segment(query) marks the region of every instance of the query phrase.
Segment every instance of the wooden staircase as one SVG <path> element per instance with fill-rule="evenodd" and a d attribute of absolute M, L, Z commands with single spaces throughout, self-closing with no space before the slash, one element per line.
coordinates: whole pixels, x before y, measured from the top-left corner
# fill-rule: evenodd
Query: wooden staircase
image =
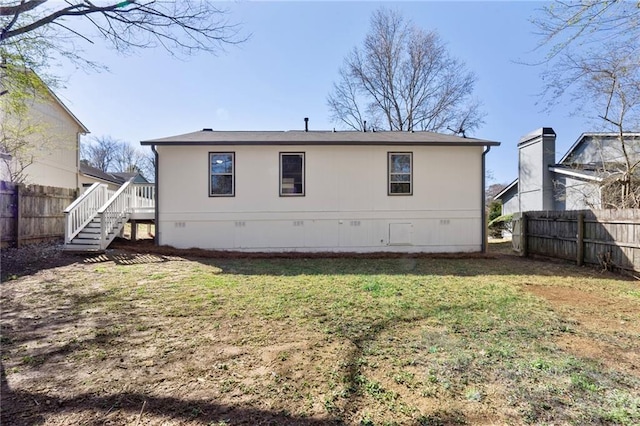
<path fill-rule="evenodd" d="M 100 252 L 108 247 L 102 247 L 101 240 L 101 221 L 100 217 L 94 217 L 78 234 L 65 244 L 64 249 L 66 251 L 81 252 Z M 109 243 L 121 232 L 128 220 L 128 219 L 121 219 L 117 222 L 116 227 L 109 231 L 107 238 Z"/>
<path fill-rule="evenodd" d="M 123 185 L 115 192 L 108 189 L 107 185 L 95 183 L 65 210 L 65 241 L 64 250 L 75 252 L 103 252 L 121 231 L 130 219 L 153 220 L 155 216 L 155 184 L 134 184 L 132 180 Z"/>

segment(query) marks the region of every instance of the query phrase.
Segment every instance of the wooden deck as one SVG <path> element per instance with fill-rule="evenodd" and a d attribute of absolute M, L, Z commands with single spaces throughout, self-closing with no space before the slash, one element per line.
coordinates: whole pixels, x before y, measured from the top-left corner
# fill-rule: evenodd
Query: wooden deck
<path fill-rule="evenodd" d="M 126 223 L 131 221 L 140 222 L 155 221 L 155 184 L 136 184 L 131 180 L 114 192 L 109 190 L 106 184 L 95 183 L 65 210 L 65 250 L 79 252 L 97 252 L 104 251 L 116 236 L 120 234 Z"/>

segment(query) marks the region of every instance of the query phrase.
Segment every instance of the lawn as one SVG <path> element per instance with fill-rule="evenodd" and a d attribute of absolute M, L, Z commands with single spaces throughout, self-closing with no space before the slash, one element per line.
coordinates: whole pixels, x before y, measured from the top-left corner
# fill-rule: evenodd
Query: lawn
<path fill-rule="evenodd" d="M 184 257 L 180 253 L 166 254 L 116 252 L 94 257 L 63 257 L 64 263 L 22 276 L 11 276 L 2 285 L 2 424 L 163 424 L 224 425 L 247 424 L 446 425 L 511 424 L 640 424 L 640 285 L 637 281 L 563 263 L 523 259 L 504 254 L 470 258 L 367 258 L 225 259 Z"/>

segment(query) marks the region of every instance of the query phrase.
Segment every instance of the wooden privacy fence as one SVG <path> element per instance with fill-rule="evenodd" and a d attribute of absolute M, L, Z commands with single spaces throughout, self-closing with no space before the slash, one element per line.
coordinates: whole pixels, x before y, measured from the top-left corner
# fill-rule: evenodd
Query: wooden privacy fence
<path fill-rule="evenodd" d="M 600 265 L 607 269 L 619 268 L 630 271 L 640 271 L 640 210 L 635 209 L 619 210 L 550 211 L 526 212 L 518 217 L 514 214 L 513 248 L 524 256 L 534 254 L 571 260 L 575 260 L 578 265 L 585 263 Z"/>
<path fill-rule="evenodd" d="M 0 226 L 1 238 L 0 243 L 2 247 L 11 246 L 20 246 L 26 243 L 32 243 L 64 238 L 64 210 L 76 197 L 76 191 L 72 189 L 35 185 L 23 185 L 0 181 Z"/>

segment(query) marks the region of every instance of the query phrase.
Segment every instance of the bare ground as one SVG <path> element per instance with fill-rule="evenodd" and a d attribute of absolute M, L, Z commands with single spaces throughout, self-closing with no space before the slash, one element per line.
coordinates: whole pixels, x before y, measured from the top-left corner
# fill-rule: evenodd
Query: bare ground
<path fill-rule="evenodd" d="M 191 252 L 122 243 L 106 255 L 89 257 L 61 253 L 59 244 L 2 251 L 2 383 L 2 425 L 44 424 L 51 425 L 80 424 L 98 425 L 123 424 L 157 425 L 164 424 L 283 424 L 300 425 L 341 424 L 331 414 L 331 410 L 314 391 L 329 392 L 326 375 L 319 371 L 332 371 L 332 363 L 357 349 L 346 344 L 329 342 L 322 333 L 291 331 L 285 319 L 258 324 L 220 317 L 213 322 L 202 323 L 197 315 L 155 317 L 153 310 L 135 309 L 137 326 L 122 337 L 116 320 L 102 312 L 91 312 L 90 302 L 104 297 L 99 281 L 73 293 L 53 284 L 60 281 L 91 280 L 96 265 L 127 264 L 145 265 L 145 272 L 150 275 L 158 271 L 159 265 L 177 271 L 180 263 L 190 256 L 221 256 L 196 250 Z M 640 337 L 638 303 L 622 298 L 606 297 L 578 288 L 535 284 L 522 286 L 524 290 L 548 300 L 553 309 L 572 323 L 575 332 L 558 337 L 556 344 L 565 350 L 640 377 L 640 342 L 627 336 Z M 500 404 L 501 393 L 499 389 L 487 397 L 494 405 L 450 404 L 437 399 L 427 400 L 425 409 L 441 413 L 431 424 L 520 424 L 517 420 L 495 410 Z M 557 262 L 533 261 L 542 269 L 564 275 L 566 264 Z M 514 257 L 503 247 L 491 256 L 503 262 L 532 262 Z M 290 390 L 282 388 L 291 380 L 301 383 L 297 398 L 292 401 Z M 90 342 L 109 342 L 103 351 L 95 351 Z M 96 335 L 96 325 L 109 332 Z M 248 340 L 263 342 L 259 345 L 244 345 Z M 346 419 L 348 424 L 357 424 L 358 418 Z M 316 371 L 309 371 L 308 364 L 317 366 Z M 4 350 L 8 345 L 13 349 L 10 355 Z"/>

